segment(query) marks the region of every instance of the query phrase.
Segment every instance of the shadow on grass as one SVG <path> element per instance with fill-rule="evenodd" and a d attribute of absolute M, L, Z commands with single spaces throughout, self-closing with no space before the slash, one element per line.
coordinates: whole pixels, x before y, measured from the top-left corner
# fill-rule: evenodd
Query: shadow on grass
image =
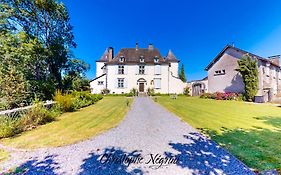
<path fill-rule="evenodd" d="M 215 131 L 207 129 L 201 129 L 201 131 L 211 137 L 214 141 L 218 143 L 229 151 L 243 162 L 248 166 L 252 168 L 256 169 L 260 171 L 264 170 L 281 169 L 281 117 L 258 117 L 257 120 L 262 120 L 266 123 L 277 128 L 273 131 L 271 130 L 258 127 L 253 127 L 256 129 L 250 129 L 246 130 L 242 129 L 235 129 L 231 130 L 224 128 L 221 129 L 223 133 L 219 134 Z"/>
<path fill-rule="evenodd" d="M 93 174 L 98 175 L 124 175 L 137 174 L 142 175 L 143 171 L 140 169 L 129 169 L 130 163 L 129 165 L 124 161 L 120 160 L 122 159 L 124 155 L 131 158 L 140 156 L 140 151 L 134 150 L 136 151 L 130 152 L 131 153 L 121 150 L 123 149 L 116 148 L 112 147 L 114 148 L 106 148 L 102 154 L 100 154 L 90 153 L 90 157 L 84 160 L 83 164 L 80 167 L 81 173 L 80 171 L 79 175 L 89 175 Z M 110 160 L 108 161 L 105 160 Z"/>
<path fill-rule="evenodd" d="M 186 143 L 170 143 L 169 145 L 175 150 L 180 153 L 175 155 L 172 153 L 167 152 L 165 153 L 167 157 L 176 156 L 180 156 L 180 161 L 176 164 L 182 168 L 188 168 L 192 170 L 194 175 L 221 174 L 229 174 L 242 175 L 253 174 L 247 167 L 238 160 L 223 149 L 214 142 L 204 137 L 198 133 L 192 133 L 183 136 L 190 142 Z"/>
<path fill-rule="evenodd" d="M 15 171 L 11 173 L 7 173 L 7 174 L 14 175 L 14 174 L 18 175 L 22 174 L 27 175 L 35 175 L 33 174 L 40 175 L 56 175 L 55 170 L 61 168 L 57 165 L 59 164 L 55 162 L 54 159 L 57 156 L 51 155 L 49 156 L 47 156 L 42 160 L 35 159 L 27 161 L 27 162 L 19 166 Z"/>

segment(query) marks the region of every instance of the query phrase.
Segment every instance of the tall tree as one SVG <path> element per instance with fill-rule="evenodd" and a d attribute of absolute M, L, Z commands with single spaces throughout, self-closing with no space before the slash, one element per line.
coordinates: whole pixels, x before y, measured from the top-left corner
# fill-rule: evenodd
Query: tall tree
<path fill-rule="evenodd" d="M 186 78 L 184 70 L 184 64 L 182 64 L 179 74 L 179 78 L 184 82 L 186 82 Z"/>
<path fill-rule="evenodd" d="M 245 88 L 245 99 L 248 101 L 253 101 L 255 95 L 257 94 L 258 90 L 258 69 L 257 62 L 256 58 L 252 58 L 249 54 L 244 54 L 246 55 L 243 55 L 242 59 L 238 60 L 238 64 L 239 66 L 238 70 L 242 76 Z"/>
<path fill-rule="evenodd" d="M 26 67 L 28 67 L 32 60 L 32 56 L 30 51 L 34 45 L 26 43 L 24 40 L 24 34 L 20 33 L 17 35 L 13 35 L 6 32 L 4 33 L 1 32 L 0 35 L 0 99 L 5 102 L 7 107 L 10 108 L 22 106 L 28 103 L 29 98 L 31 95 L 30 84 L 28 80 L 27 82 L 26 76 L 28 73 Z M 28 55 L 25 53 L 29 53 Z"/>
<path fill-rule="evenodd" d="M 62 84 L 62 80 L 61 73 L 65 67 L 65 65 L 71 56 L 70 48 L 76 47 L 74 40 L 74 36 L 72 31 L 72 27 L 69 21 L 70 20 L 68 12 L 63 3 L 59 3 L 58 1 L 54 0 L 1 0 L 1 17 L 0 22 L 1 28 L 5 28 L 9 30 L 13 29 L 15 31 L 25 31 L 31 40 L 32 39 L 37 38 L 43 45 L 43 46 L 47 51 L 47 57 L 48 58 L 44 57 L 36 62 L 36 71 L 37 69 L 36 78 L 39 81 L 43 81 L 47 78 L 44 74 L 41 74 L 42 68 L 41 64 L 46 64 L 47 68 L 45 74 L 49 74 L 47 77 L 49 79 L 53 79 L 57 88 L 61 88 Z M 36 53 L 38 58 L 42 57 L 41 56 L 41 52 Z"/>
<path fill-rule="evenodd" d="M 89 64 L 88 64 L 81 60 L 75 59 L 71 59 L 73 60 L 69 60 L 67 64 L 67 67 L 64 72 L 63 83 L 64 89 L 69 90 L 85 91 L 90 89 L 88 80 L 85 76 L 85 71 L 89 70 L 90 67 Z"/>

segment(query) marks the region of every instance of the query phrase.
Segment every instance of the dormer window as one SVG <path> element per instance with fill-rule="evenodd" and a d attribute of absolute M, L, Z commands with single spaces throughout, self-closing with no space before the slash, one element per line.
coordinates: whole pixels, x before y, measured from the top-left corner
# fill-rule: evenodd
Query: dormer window
<path fill-rule="evenodd" d="M 125 60 L 125 58 L 123 56 L 119 58 L 120 63 L 121 62 L 124 62 Z"/>
<path fill-rule="evenodd" d="M 144 63 L 144 57 L 142 55 L 140 58 L 140 62 L 143 63 Z"/>
<path fill-rule="evenodd" d="M 158 63 L 159 59 L 158 57 L 155 57 L 154 60 L 155 63 Z"/>

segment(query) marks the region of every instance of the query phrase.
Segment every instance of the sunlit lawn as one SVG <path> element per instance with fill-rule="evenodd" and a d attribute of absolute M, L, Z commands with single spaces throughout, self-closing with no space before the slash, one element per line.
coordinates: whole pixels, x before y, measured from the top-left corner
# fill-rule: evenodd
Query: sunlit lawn
<path fill-rule="evenodd" d="M 178 97 L 178 99 L 174 100 L 169 97 L 158 97 L 157 101 L 169 110 L 179 116 L 184 121 L 208 135 L 215 141 L 223 146 L 250 167 L 261 170 L 274 169 L 281 169 L 281 108 L 279 107 L 268 104 L 252 104 L 236 101 L 221 101 L 202 99 L 195 97 Z"/>
<path fill-rule="evenodd" d="M 52 147 L 61 146 L 70 144 L 90 138 L 102 132 L 118 125 L 121 120 L 123 119 L 129 108 L 126 103 L 127 97 L 106 97 L 95 104 L 75 112 L 70 113 L 66 113 L 59 117 L 57 121 L 39 127 L 31 131 L 26 132 L 20 135 L 13 138 L 5 139 L 1 141 L 4 145 L 21 148 L 27 148 Z M 133 98 L 128 101 L 132 102 Z"/>

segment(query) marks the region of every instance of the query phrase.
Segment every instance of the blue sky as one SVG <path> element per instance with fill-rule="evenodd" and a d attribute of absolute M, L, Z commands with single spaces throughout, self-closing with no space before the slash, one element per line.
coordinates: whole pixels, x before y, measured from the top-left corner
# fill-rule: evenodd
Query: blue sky
<path fill-rule="evenodd" d="M 207 73 L 203 70 L 209 63 L 221 50 L 225 45 L 234 42 L 235 46 L 248 51 L 265 57 L 278 54 L 281 54 L 281 0 L 243 0 L 229 1 L 217 0 L 213 1 L 203 0 L 144 0 L 140 1 L 124 0 L 81 0 L 77 1 L 71 0 L 62 0 L 65 4 L 70 12 L 71 22 L 74 27 L 75 41 L 79 44 L 77 48 L 73 50 L 76 57 L 82 59 L 91 65 L 91 70 L 87 72 L 87 77 L 91 79 L 95 77 L 95 62 L 102 54 L 106 48 L 110 46 L 114 47 L 116 53 L 120 48 L 127 47 L 134 47 L 137 40 L 140 47 L 147 47 L 148 43 L 153 43 L 160 51 L 164 57 L 170 48 L 185 67 L 185 71 L 188 81 L 203 78 Z"/>

